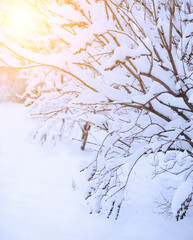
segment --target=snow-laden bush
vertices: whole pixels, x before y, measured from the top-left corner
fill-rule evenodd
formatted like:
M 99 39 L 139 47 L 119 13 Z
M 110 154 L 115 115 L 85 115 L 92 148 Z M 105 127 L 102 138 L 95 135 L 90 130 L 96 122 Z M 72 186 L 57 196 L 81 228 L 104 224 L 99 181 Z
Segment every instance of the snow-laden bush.
M 93 136 L 92 143 L 99 146 L 92 159 L 84 169 L 90 183 L 84 197 L 90 200 L 91 212 L 99 212 L 107 209 L 107 216 L 114 214 L 117 219 L 124 198 L 130 176 L 138 160 L 146 156 L 153 156 L 154 160 L 153 166 L 157 166 L 157 174 L 168 172 L 175 175 L 184 175 L 184 180 L 192 186 L 193 158 L 193 86 L 192 81 L 193 61 L 192 57 L 193 43 L 192 39 L 193 33 L 193 1 L 189 0 L 148 0 L 144 1 L 132 0 L 97 0 L 93 1 L 79 0 L 64 1 L 64 5 L 60 6 L 53 1 L 40 1 L 46 3 L 36 5 L 46 18 L 54 37 L 58 40 L 61 51 L 47 56 L 21 51 L 19 47 L 12 47 L 15 52 L 28 58 L 32 63 L 47 66 L 50 72 L 54 73 L 50 79 L 55 86 L 47 91 L 45 85 L 35 98 L 34 104 L 38 107 L 40 115 L 44 115 L 49 121 L 44 122 L 43 136 L 54 123 L 61 123 L 51 135 L 66 133 L 61 126 L 68 119 L 68 123 L 79 125 L 84 130 L 85 123 L 90 125 L 90 132 Z M 173 198 L 175 208 L 174 215 L 178 218 L 183 218 L 184 210 L 180 210 L 182 205 L 187 208 L 186 203 L 192 199 L 192 188 L 189 187 L 181 203 L 175 199 L 185 191 L 177 191 Z M 49 79 L 49 73 L 42 82 Z M 10 46 L 8 42 L 2 41 L 5 45 Z M 64 80 L 61 85 L 61 75 Z M 57 83 L 60 86 L 57 91 Z M 177 211 L 176 206 L 180 207 Z

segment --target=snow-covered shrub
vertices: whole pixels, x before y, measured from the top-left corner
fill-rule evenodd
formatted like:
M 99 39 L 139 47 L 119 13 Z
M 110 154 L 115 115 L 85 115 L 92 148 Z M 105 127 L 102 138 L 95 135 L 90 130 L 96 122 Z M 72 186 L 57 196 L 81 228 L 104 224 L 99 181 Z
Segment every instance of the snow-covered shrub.
M 175 216 L 178 222 L 179 218 L 180 220 L 184 218 L 192 200 L 193 190 L 192 186 L 192 182 L 190 182 L 186 181 L 188 182 L 183 182 L 180 186 L 176 191 L 173 197 L 172 204 L 172 211 L 174 216 Z
M 48 119 L 44 123 L 45 132 L 57 122 L 63 123 L 68 119 L 73 123 L 79 125 L 84 129 L 84 124 L 89 124 L 95 147 L 98 146 L 96 153 L 85 168 L 89 185 L 84 197 L 90 201 L 91 212 L 98 212 L 106 210 L 108 218 L 113 213 L 117 219 L 124 198 L 130 176 L 139 159 L 146 156 L 151 156 L 155 159 L 153 165 L 157 167 L 158 174 L 167 172 L 178 176 L 184 174 L 184 180 L 192 186 L 193 158 L 193 88 L 192 69 L 193 2 L 189 0 L 182 1 L 178 0 L 148 0 L 144 1 L 132 0 L 97 0 L 93 1 L 79 0 L 64 1 L 64 5 L 60 6 L 53 1 L 42 1 L 45 5 L 37 4 L 50 26 L 52 34 L 51 38 L 59 40 L 60 50 L 51 55 L 31 54 L 27 51 L 22 52 L 32 63 L 47 66 L 54 75 L 50 78 L 52 83 L 61 84 L 61 77 L 57 78 L 57 74 L 65 78 L 64 84 L 57 90 L 56 85 L 48 91 L 44 90 L 40 95 L 35 96 L 35 101 L 33 101 L 40 116 L 44 115 Z M 193 194 L 190 191 L 180 203 L 176 193 L 173 201 L 179 204 L 172 203 L 175 209 L 174 215 L 182 219 Z M 65 133 L 59 123 L 58 130 L 61 135 Z M 21 49 L 16 46 L 13 50 L 18 53 Z M 66 92 L 71 93 L 70 97 L 66 101 Z M 6 45 L 10 46 L 8 42 L 2 41 Z M 182 209 L 175 210 L 177 205 Z M 44 130 L 41 135 L 45 138 Z M 53 132 L 53 137 L 57 133 Z

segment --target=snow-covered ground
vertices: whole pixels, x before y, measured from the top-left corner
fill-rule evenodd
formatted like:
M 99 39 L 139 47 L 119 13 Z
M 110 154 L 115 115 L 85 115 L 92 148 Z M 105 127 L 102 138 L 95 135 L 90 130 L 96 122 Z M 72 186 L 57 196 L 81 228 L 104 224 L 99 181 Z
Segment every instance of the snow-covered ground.
M 81 152 L 77 146 L 71 147 L 72 143 L 66 144 L 59 144 L 56 146 L 39 146 L 30 140 L 30 133 L 35 124 L 28 116 L 23 106 L 18 104 L 8 103 L 1 103 L 0 106 L 0 240 L 108 240 L 189 240 L 193 240 L 193 221 L 192 210 L 188 213 L 186 218 L 182 221 L 176 222 L 174 218 L 159 214 L 159 209 L 156 210 L 155 199 L 160 197 L 161 185 L 167 184 L 168 179 L 163 177 L 158 179 L 151 180 L 151 166 L 147 163 L 139 164 L 134 173 L 128 187 L 128 200 L 124 205 L 118 220 L 106 219 L 104 215 L 90 215 L 89 210 L 84 201 L 81 193 L 81 189 L 84 184 L 83 176 L 78 172 L 78 165 L 90 154 L 87 152 Z M 77 190 L 73 192 L 72 183 L 72 177 L 75 181 L 77 186 Z

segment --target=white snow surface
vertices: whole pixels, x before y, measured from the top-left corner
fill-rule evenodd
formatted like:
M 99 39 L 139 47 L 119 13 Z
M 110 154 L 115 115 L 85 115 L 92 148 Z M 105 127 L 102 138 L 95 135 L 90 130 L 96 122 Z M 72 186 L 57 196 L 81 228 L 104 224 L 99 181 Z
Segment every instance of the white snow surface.
M 63 143 L 53 146 L 49 145 L 39 146 L 30 140 L 30 135 L 31 131 L 36 124 L 27 114 L 24 107 L 20 104 L 6 103 L 1 103 L 0 106 L 0 211 L 0 240 L 114 240 L 174 240 L 193 240 L 193 219 L 191 210 L 183 221 L 176 222 L 174 217 L 170 217 L 159 214 L 154 203 L 156 198 L 160 196 L 161 186 L 168 182 L 168 178 L 162 177 L 152 180 L 151 175 L 152 168 L 149 163 L 144 161 L 139 164 L 134 172 L 128 185 L 128 194 L 127 199 L 121 210 L 119 220 L 110 219 L 106 219 L 104 215 L 89 215 L 89 209 L 84 200 L 81 188 L 85 185 L 84 175 L 79 173 L 78 166 L 92 154 L 88 150 L 83 153 L 75 143 Z

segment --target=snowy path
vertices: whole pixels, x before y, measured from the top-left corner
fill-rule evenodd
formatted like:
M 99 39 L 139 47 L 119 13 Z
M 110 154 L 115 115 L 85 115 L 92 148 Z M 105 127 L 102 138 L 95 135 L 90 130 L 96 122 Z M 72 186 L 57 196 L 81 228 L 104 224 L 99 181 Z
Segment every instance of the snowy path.
M 178 223 L 172 218 L 167 218 L 162 215 L 154 214 L 150 208 L 153 201 L 152 197 L 156 190 L 156 184 L 150 189 L 147 182 L 141 181 L 142 178 L 138 177 L 137 186 L 131 184 L 131 190 L 132 196 L 130 199 L 132 205 L 123 208 L 120 217 L 118 221 L 112 220 L 108 220 L 103 216 L 93 216 L 88 214 L 88 210 L 79 192 L 73 192 L 71 185 L 72 180 L 72 176 L 79 176 L 77 166 L 80 161 L 80 153 L 82 158 L 86 156 L 77 149 L 77 151 L 70 150 L 68 146 L 62 146 L 60 145 L 56 147 L 38 146 L 30 142 L 29 138 L 29 134 L 34 123 L 28 119 L 23 107 L 17 104 L 9 103 L 0 104 L 0 240 L 109 240 L 174 240 L 193 240 L 193 219 L 190 215 L 183 221 Z

